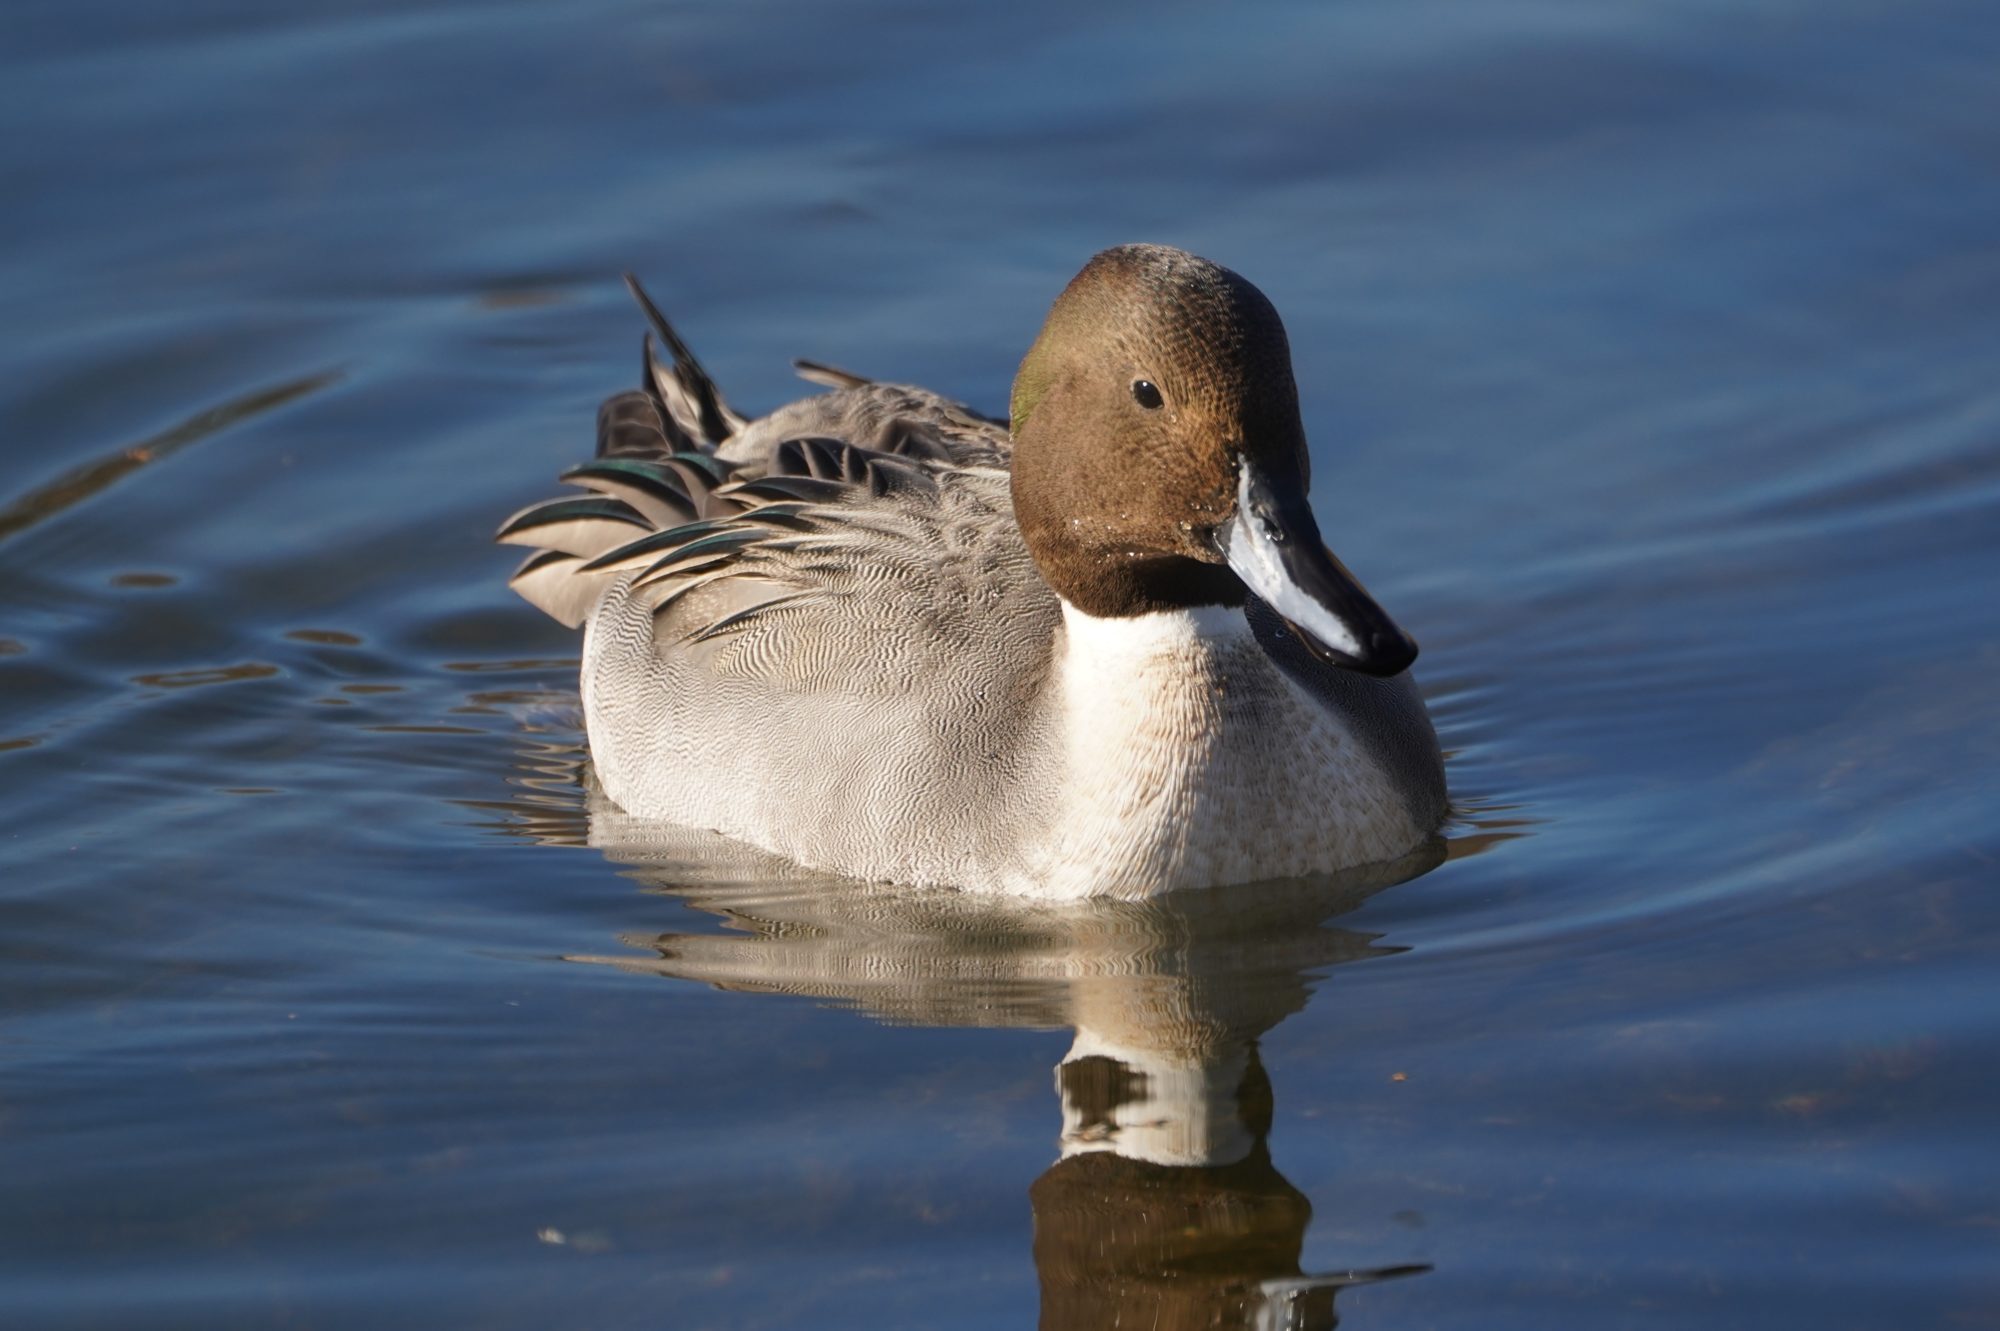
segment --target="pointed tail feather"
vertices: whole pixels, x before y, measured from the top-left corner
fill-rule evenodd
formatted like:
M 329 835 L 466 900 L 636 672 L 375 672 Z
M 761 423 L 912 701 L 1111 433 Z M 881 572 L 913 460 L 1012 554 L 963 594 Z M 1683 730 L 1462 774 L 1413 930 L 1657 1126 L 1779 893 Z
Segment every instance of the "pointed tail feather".
M 626 273 L 624 281 L 673 358 L 671 366 L 660 364 L 649 338 L 646 348 L 647 373 L 650 384 L 662 407 L 683 432 L 711 451 L 743 427 L 746 419 L 730 407 L 709 375 L 632 274 Z

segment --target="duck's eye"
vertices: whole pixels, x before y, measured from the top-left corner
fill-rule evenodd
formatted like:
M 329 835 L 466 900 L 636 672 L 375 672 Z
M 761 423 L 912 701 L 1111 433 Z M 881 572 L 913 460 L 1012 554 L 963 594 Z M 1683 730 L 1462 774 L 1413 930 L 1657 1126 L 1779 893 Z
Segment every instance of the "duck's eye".
M 1157 387 L 1150 380 L 1138 379 L 1131 384 L 1131 392 L 1136 402 L 1142 407 L 1148 410 L 1159 409 L 1163 404 L 1163 398 Z

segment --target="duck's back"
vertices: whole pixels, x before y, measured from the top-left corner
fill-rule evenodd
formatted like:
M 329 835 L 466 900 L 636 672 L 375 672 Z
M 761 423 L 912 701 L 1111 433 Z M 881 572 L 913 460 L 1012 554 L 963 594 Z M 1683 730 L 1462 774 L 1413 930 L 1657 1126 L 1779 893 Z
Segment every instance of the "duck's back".
M 544 547 L 516 576 L 516 589 L 560 618 L 585 625 L 582 691 L 595 772 L 606 793 L 628 812 L 738 836 L 810 865 L 867 867 L 870 875 L 914 882 L 951 882 L 967 862 L 1000 863 L 1015 853 L 1003 830 L 1034 820 L 1039 793 L 1018 775 L 1049 753 L 1052 712 L 1046 689 L 1061 608 L 1034 568 L 1011 511 L 1004 429 L 927 391 L 853 380 L 749 422 L 729 411 L 697 368 L 651 366 L 647 390 L 611 398 L 599 414 L 599 459 L 566 475 L 594 496 L 536 506 L 509 523 L 508 538 Z

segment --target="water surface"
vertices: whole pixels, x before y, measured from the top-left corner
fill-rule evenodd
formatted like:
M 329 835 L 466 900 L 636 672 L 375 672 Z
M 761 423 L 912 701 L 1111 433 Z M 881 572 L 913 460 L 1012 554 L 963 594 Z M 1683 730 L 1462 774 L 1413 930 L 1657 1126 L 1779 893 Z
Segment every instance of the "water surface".
M 2000 1322 L 2000 849 L 1993 773 L 2000 769 L 2000 21 L 1978 4 L 1442 3 L 945 11 L 906 5 L 134 5 L 14 5 L 0 47 L 0 283 L 9 312 L 0 433 L 0 1322 L 45 1327 L 1188 1325 L 1398 1327 L 1970 1327 Z M 993 410 L 1049 299 L 1095 248 L 1141 238 L 1193 247 L 1258 281 L 1287 318 L 1315 457 L 1314 505 L 1333 545 L 1416 637 L 1460 815 L 1431 862 L 1269 894 L 1051 913 L 829 885 L 632 828 L 579 787 L 574 638 L 509 597 L 491 527 L 588 452 L 595 403 L 634 378 L 640 326 L 616 275 L 642 272 L 739 406 L 784 401 L 792 354 L 931 385 Z

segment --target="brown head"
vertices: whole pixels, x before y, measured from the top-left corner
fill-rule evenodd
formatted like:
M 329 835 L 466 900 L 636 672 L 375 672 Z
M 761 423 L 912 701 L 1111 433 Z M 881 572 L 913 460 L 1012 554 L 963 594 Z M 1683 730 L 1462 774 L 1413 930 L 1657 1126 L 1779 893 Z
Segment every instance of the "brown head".
M 1018 521 L 1043 577 L 1071 604 L 1093 616 L 1120 617 L 1179 607 L 1241 605 L 1249 594 L 1266 601 L 1323 657 L 1370 674 L 1397 674 L 1416 656 L 1414 646 L 1326 549 L 1307 501 L 1308 457 L 1285 332 L 1276 311 L 1260 291 L 1229 269 L 1167 246 L 1129 245 L 1098 253 L 1060 295 L 1016 376 L 1012 400 L 1013 497 Z

